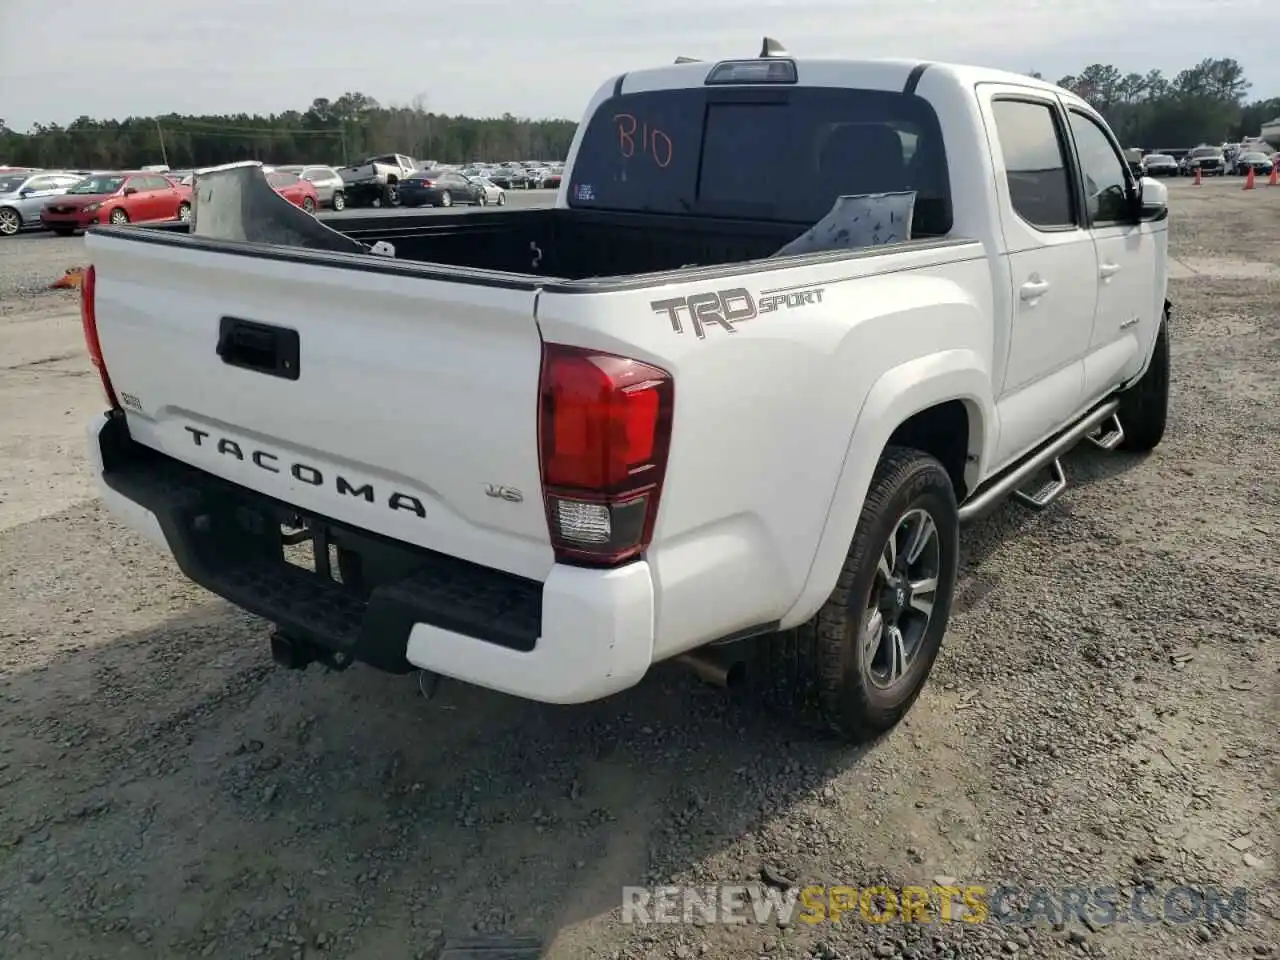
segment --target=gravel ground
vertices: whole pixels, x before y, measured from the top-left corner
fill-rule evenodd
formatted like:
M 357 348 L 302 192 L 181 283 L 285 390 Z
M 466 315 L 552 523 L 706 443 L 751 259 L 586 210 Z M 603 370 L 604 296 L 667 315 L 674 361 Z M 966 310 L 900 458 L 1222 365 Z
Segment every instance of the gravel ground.
M 659 668 L 635 691 L 575 709 L 535 705 L 447 682 L 433 702 L 417 697 L 414 681 L 357 669 L 340 676 L 286 672 L 271 665 L 263 625 L 183 581 L 172 564 L 111 520 L 70 475 L 82 469 L 80 424 L 97 403 L 95 382 L 76 358 L 73 302 L 0 316 L 3 409 L 0 426 L 0 474 L 0 891 L 0 955 L 7 957 L 436 957 L 446 937 L 506 933 L 543 937 L 548 957 L 681 958 L 1280 958 L 1276 779 L 1280 697 L 1279 569 L 1280 361 L 1280 192 L 1178 186 L 1174 192 L 1173 421 L 1164 445 L 1148 458 L 1079 450 L 1066 462 L 1074 488 L 1043 515 L 1008 506 L 968 535 L 959 606 L 932 681 L 903 726 L 868 751 L 825 744 L 703 686 L 675 668 Z M 764 877 L 767 883 L 993 885 L 1248 888 L 1248 918 L 1156 924 L 907 924 L 622 925 L 624 884 L 742 882 Z M 0 242 L 0 288 L 6 301 L 22 288 L 25 251 L 63 240 Z

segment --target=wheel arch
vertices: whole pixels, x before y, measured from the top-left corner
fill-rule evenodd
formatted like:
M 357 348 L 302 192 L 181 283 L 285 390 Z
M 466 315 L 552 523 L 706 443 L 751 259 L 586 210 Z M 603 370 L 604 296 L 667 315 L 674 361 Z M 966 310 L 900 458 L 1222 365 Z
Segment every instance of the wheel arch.
M 803 588 L 779 625 L 784 629 L 806 622 L 820 608 L 834 588 L 854 534 L 871 479 L 884 450 L 890 445 L 915 446 L 939 458 L 956 487 L 957 501 L 977 485 L 994 440 L 995 415 L 988 364 L 974 350 L 957 349 L 914 359 L 885 372 L 871 387 L 857 415 L 839 477 L 835 482 L 824 526 Z

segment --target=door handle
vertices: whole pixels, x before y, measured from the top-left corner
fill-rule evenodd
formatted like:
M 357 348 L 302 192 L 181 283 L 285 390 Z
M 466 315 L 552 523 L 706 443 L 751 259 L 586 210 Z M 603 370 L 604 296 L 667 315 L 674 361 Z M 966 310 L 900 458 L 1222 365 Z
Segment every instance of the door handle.
M 1024 283 L 1020 288 L 1020 298 L 1024 301 L 1029 302 L 1037 300 L 1043 296 L 1047 291 L 1050 285 L 1047 281 L 1037 280 L 1031 280 Z
M 1119 264 L 1111 263 L 1104 263 L 1100 265 L 1099 272 L 1101 279 L 1107 280 L 1120 271 L 1121 267 Z

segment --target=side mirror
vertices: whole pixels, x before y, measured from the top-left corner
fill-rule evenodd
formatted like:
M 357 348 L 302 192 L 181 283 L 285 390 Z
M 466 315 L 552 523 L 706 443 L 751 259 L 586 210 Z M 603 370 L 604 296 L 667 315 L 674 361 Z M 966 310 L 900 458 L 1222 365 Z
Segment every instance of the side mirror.
M 123 196 L 130 196 L 138 193 L 137 188 L 133 187 L 125 187 L 122 193 Z
M 1166 185 L 1158 180 L 1148 177 L 1143 177 L 1138 181 L 1136 193 L 1136 220 L 1141 221 L 1151 221 L 1163 219 L 1168 213 L 1168 189 Z
M 31 188 L 24 188 L 19 191 L 19 198 L 26 198 L 32 195 L 35 191 Z

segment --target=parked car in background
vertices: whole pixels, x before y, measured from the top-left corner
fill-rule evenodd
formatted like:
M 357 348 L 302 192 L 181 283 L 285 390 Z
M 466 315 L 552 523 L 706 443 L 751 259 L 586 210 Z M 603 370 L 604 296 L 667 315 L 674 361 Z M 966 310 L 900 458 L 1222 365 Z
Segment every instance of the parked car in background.
M 1233 172 L 1238 175 L 1247 175 L 1251 169 L 1256 176 L 1261 175 L 1269 176 L 1273 168 L 1273 161 L 1267 154 L 1259 151 L 1247 151 L 1237 155 L 1233 162 Z
M 117 172 L 93 175 L 81 180 L 65 192 L 45 204 L 40 214 L 40 221 L 46 228 L 60 235 L 68 235 L 97 223 L 127 224 L 191 219 L 192 193 L 190 188 L 175 183 L 159 173 Z
M 53 197 L 60 195 L 83 178 L 74 173 L 42 171 L 36 172 L 21 171 L 9 173 L 0 173 L 0 237 L 13 236 L 25 228 L 39 225 L 41 208 Z
M 300 207 L 309 213 L 315 213 L 320 204 L 319 194 L 316 188 L 311 182 L 302 179 L 293 173 L 276 167 L 265 174 L 268 183 L 277 193 L 295 205 Z
M 1219 147 L 1201 146 L 1191 150 L 1188 156 L 1188 172 L 1194 174 L 1197 169 L 1205 176 L 1224 176 L 1227 169 L 1226 161 L 1223 153 Z
M 469 179 L 483 190 L 485 202 L 501 206 L 506 204 L 506 190 L 495 183 L 488 176 L 476 176 Z
M 504 189 L 526 188 L 528 183 L 528 177 L 526 172 L 523 168 L 511 165 L 504 165 L 493 171 L 490 175 L 491 180 Z
M 312 184 L 316 191 L 320 205 L 338 211 L 344 210 L 346 206 L 345 183 L 341 175 L 334 168 L 324 165 L 282 165 L 273 169 L 291 173 Z
M 1142 160 L 1142 174 L 1146 176 L 1161 177 L 1178 176 L 1180 172 L 1177 160 L 1168 154 L 1152 153 L 1145 156 Z
M 483 205 L 487 202 L 487 195 L 485 190 L 456 171 L 439 169 L 417 171 L 400 182 L 400 201 L 402 205 L 414 207 L 425 205 L 450 207 L 457 203 Z
M 399 188 L 402 181 L 419 170 L 418 162 L 406 155 L 390 154 L 368 158 L 359 164 L 343 167 L 338 171 L 344 182 L 345 200 L 356 205 L 367 204 L 381 206 L 393 206 L 400 203 Z

